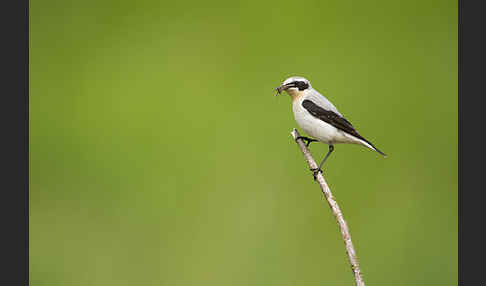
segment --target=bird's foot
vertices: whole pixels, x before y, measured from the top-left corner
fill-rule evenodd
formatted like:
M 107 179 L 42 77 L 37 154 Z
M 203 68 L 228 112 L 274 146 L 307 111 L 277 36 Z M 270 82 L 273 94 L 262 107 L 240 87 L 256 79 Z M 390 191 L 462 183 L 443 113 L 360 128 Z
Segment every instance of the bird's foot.
M 298 139 L 302 139 L 302 140 L 307 142 L 306 144 L 307 148 L 309 146 L 311 142 L 317 142 L 318 140 L 303 136 L 299 136 L 295 139 L 297 140 Z
M 320 171 L 321 175 L 323 173 L 322 169 L 318 168 L 311 168 L 309 169 L 313 172 L 313 176 L 314 180 L 317 180 L 317 176 Z

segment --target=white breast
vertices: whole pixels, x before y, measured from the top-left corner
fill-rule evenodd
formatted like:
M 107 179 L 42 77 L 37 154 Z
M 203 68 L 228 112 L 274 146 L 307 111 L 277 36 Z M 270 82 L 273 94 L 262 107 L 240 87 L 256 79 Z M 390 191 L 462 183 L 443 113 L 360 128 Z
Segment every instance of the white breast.
M 312 116 L 302 105 L 303 100 L 307 99 L 307 96 L 303 96 L 299 98 L 294 100 L 292 106 L 293 111 L 295 119 L 300 128 L 310 136 L 315 139 L 327 144 L 344 143 L 357 143 L 354 136 L 349 135 L 344 132 L 325 122 Z

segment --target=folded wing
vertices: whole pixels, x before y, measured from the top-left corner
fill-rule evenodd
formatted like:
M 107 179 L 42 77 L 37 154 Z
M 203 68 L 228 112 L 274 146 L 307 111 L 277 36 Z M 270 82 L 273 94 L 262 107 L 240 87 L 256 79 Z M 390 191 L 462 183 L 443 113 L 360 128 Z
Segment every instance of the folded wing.
M 338 129 L 343 131 L 361 140 L 362 140 L 368 144 L 376 151 L 381 155 L 386 156 L 384 153 L 379 150 L 370 142 L 363 137 L 358 133 L 350 122 L 342 116 L 338 114 L 333 111 L 323 108 L 316 104 L 312 100 L 306 99 L 302 102 L 302 106 L 313 116 L 337 128 Z

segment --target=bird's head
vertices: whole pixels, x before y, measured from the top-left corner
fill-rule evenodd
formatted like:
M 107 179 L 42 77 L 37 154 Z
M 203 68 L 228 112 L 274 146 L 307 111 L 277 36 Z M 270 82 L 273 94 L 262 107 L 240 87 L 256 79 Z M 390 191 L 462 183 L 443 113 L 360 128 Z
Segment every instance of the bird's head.
M 308 90 L 312 88 L 310 81 L 302 77 L 295 76 L 293 77 L 287 78 L 280 86 L 276 88 L 277 93 L 274 95 L 276 96 L 284 91 L 285 91 L 294 99 L 302 95 Z

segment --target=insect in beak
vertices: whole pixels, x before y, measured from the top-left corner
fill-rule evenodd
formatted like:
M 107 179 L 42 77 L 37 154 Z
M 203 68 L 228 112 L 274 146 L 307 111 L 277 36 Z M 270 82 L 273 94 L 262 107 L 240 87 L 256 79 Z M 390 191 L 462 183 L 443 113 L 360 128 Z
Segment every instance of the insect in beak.
M 284 91 L 291 87 L 292 86 L 286 85 L 282 85 L 278 87 L 277 86 L 276 91 L 277 91 L 275 95 L 276 96 L 282 93 L 282 91 Z

